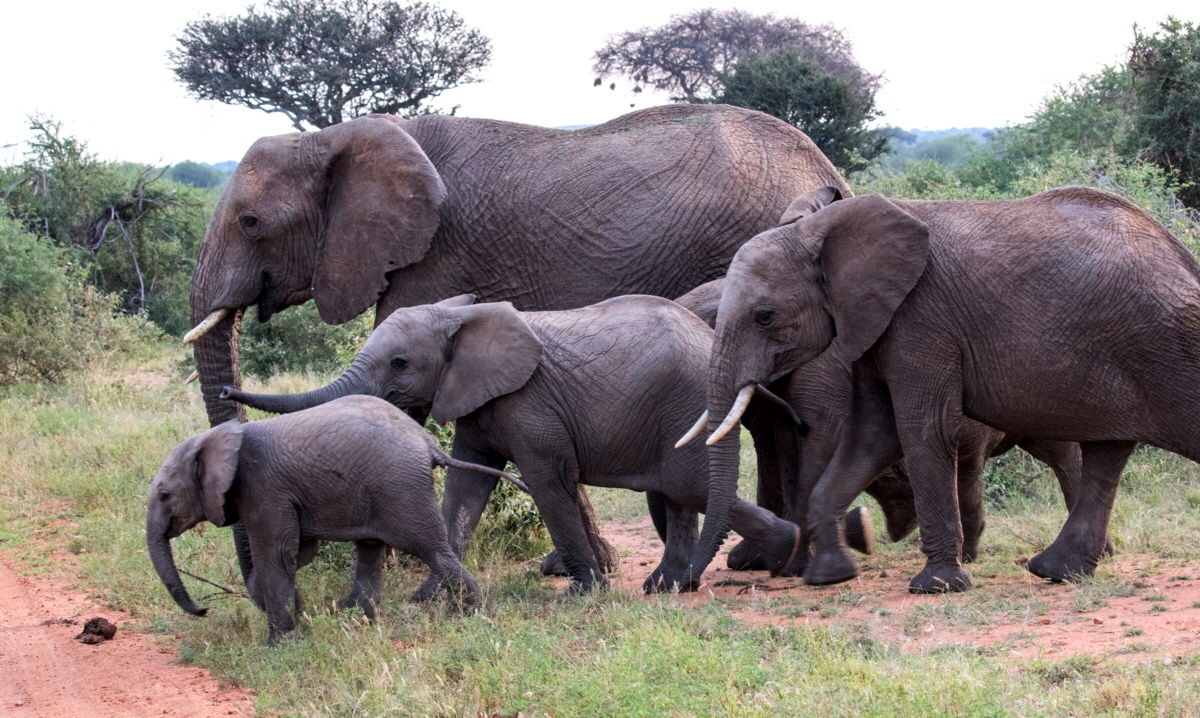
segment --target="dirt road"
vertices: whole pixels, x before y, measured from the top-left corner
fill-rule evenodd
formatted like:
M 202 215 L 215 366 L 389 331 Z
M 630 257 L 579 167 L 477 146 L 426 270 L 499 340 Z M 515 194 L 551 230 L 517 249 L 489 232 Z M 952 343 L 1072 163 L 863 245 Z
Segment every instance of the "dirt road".
M 238 690 L 219 690 L 217 680 L 204 670 L 172 663 L 175 651 L 157 646 L 152 636 L 130 630 L 131 621 L 123 613 L 94 606 L 82 592 L 70 590 L 48 579 L 22 577 L 0 556 L 0 716 L 27 716 L 41 718 L 130 718 L 174 716 L 202 718 L 253 714 L 250 696 Z M 74 640 L 85 621 L 99 615 L 119 626 L 114 640 L 87 646 Z

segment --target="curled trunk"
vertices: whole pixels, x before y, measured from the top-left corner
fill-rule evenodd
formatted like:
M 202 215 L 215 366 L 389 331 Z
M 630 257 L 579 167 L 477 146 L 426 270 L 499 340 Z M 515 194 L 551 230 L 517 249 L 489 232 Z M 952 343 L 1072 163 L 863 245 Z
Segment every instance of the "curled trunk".
M 365 394 L 374 395 L 352 373 L 347 372 L 332 383 L 309 392 L 294 394 L 282 394 L 278 395 L 246 393 L 232 387 L 227 387 L 220 394 L 221 399 L 230 399 L 239 403 L 272 413 L 281 414 L 290 413 L 314 407 L 345 396 L 355 394 Z
M 161 522 L 150 518 L 147 522 L 146 532 L 147 552 L 158 575 L 174 600 L 183 610 L 198 616 L 204 616 L 208 609 L 193 602 L 184 586 L 174 562 L 170 541 Z

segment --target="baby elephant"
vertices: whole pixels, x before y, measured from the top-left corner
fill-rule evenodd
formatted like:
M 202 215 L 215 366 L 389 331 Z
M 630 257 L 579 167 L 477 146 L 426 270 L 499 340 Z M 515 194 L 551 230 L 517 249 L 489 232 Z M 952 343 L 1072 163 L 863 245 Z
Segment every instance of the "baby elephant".
M 254 566 L 246 585 L 255 603 L 268 614 L 269 646 L 294 628 L 296 570 L 312 561 L 320 540 L 355 542 L 358 558 L 354 585 L 342 606 L 358 606 L 372 619 L 379 599 L 385 543 L 413 555 L 427 563 L 443 585 L 474 594 L 478 584 L 451 549 L 435 493 L 431 468 L 443 465 L 510 478 L 498 470 L 450 459 L 412 418 L 383 400 L 366 396 L 349 396 L 303 412 L 249 423 L 227 422 L 183 442 L 172 450 L 150 485 L 146 535 L 149 554 L 158 574 L 180 608 L 201 617 L 208 610 L 192 602 L 175 567 L 169 540 L 206 520 L 219 527 L 241 521 L 247 528 Z

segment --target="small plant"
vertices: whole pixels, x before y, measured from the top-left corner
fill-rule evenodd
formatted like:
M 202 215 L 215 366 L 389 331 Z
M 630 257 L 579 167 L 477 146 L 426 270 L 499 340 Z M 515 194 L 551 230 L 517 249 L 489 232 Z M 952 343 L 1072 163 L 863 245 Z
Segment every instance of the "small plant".
M 1126 637 L 1130 637 L 1139 636 L 1144 634 L 1144 629 L 1138 627 L 1133 628 L 1129 628 L 1125 629 L 1124 634 Z
M 1149 613 L 1155 613 L 1168 612 L 1169 610 L 1165 605 L 1157 604 L 1152 606 L 1148 612 Z

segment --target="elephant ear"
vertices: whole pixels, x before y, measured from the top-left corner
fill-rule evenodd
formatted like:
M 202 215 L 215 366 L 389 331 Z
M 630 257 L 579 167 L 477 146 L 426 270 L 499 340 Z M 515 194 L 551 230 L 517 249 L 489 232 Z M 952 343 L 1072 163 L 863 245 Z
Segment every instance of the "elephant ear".
M 312 288 L 321 319 L 334 325 L 350 320 L 372 305 L 387 288 L 386 273 L 419 262 L 428 251 L 439 223 L 438 208 L 447 193 L 439 174 L 419 145 L 393 121 L 379 117 L 363 117 L 319 131 L 315 141 L 327 159 L 326 217 Z
M 231 420 L 209 430 L 199 437 L 199 448 L 196 455 L 196 477 L 199 484 L 203 510 L 206 519 L 218 527 L 226 524 L 224 510 L 225 496 L 232 484 L 237 472 L 239 453 L 242 441 L 242 425 L 236 420 Z
M 844 199 L 840 189 L 830 186 L 826 186 L 817 189 L 808 191 L 796 197 L 785 210 L 779 221 L 778 226 L 782 226 L 793 223 L 802 218 L 813 214 L 822 208 L 832 203 Z
M 717 315 L 725 281 L 725 278 L 720 278 L 698 286 L 686 294 L 678 297 L 674 301 L 695 314 L 711 328 L 715 329 Z
M 439 423 L 451 421 L 474 411 L 492 399 L 516 391 L 527 382 L 537 368 L 542 354 L 542 343 L 522 317 L 508 301 L 463 307 L 445 311 L 453 343 L 450 359 L 433 401 L 431 416 Z
M 477 297 L 475 294 L 464 294 L 442 300 L 433 305 L 433 306 L 445 309 L 450 309 L 465 306 L 473 305 Z
M 836 342 L 847 361 L 854 361 L 876 342 L 890 323 L 894 313 L 925 271 L 929 252 L 929 229 L 926 224 L 882 196 L 874 195 L 845 200 L 796 224 L 800 237 L 815 239 L 820 245 L 819 255 L 824 276 L 825 290 L 832 306 L 837 335 Z

